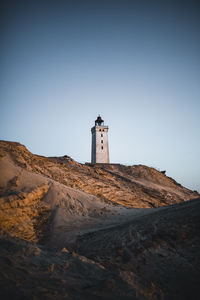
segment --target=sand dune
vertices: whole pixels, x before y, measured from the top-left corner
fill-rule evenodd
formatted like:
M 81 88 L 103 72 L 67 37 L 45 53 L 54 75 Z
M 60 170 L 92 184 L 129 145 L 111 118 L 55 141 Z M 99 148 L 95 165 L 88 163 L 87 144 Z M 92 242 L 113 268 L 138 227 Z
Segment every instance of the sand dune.
M 200 201 L 199 194 L 183 187 L 172 179 L 152 168 L 141 166 L 104 165 L 90 166 L 79 164 L 67 156 L 47 158 L 30 153 L 25 147 L 17 143 L 1 141 L 0 146 L 0 273 L 0 295 L 2 299 L 125 299 L 149 300 L 198 299 L 197 294 L 200 282 Z

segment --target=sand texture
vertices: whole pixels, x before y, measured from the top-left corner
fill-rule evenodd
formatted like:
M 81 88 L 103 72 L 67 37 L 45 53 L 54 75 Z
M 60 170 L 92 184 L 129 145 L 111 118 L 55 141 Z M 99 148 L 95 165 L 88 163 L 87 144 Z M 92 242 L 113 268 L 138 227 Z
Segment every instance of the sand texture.
M 0 293 L 1 299 L 136 299 L 142 300 L 155 299 L 200 299 L 196 296 L 200 283 L 200 198 L 197 192 L 191 191 L 155 169 L 144 166 L 102 165 L 84 165 L 76 162 L 67 156 L 50 158 L 32 154 L 21 144 L 12 142 L 0 141 Z

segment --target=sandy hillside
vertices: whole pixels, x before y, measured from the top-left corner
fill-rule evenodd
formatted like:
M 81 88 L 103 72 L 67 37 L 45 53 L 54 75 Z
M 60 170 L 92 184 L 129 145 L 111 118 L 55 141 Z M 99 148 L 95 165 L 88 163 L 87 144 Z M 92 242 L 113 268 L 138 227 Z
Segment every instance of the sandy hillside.
M 198 194 L 185 188 L 170 178 L 155 169 L 140 165 L 133 166 L 113 165 L 101 165 L 89 166 L 77 163 L 67 156 L 61 157 L 55 157 L 49 158 L 36 155 L 29 152 L 26 147 L 18 143 L 0 141 L 0 154 L 1 160 L 7 156 L 13 163 L 17 167 L 35 174 L 39 174 L 70 187 L 83 191 L 104 200 L 111 201 L 114 203 L 121 204 L 128 207 L 147 208 L 157 207 L 169 205 L 192 199 L 197 198 Z
M 0 239 L 1 266 L 0 271 L 0 295 L 2 299 L 81 299 L 98 299 L 147 300 L 152 299 L 175 300 L 197 300 L 200 281 L 200 199 L 160 209 L 153 209 L 146 215 L 134 215 L 126 221 L 106 228 L 97 228 L 91 227 L 91 231 L 79 235 L 73 245 L 66 240 L 63 246 L 35 243 L 14 238 L 4 234 Z
M 119 223 L 123 216 L 127 218 L 133 214 L 147 213 L 146 212 L 115 205 L 113 203 L 79 190 L 67 186 L 43 175 L 28 171 L 16 165 L 9 156 L 3 156 L 0 161 L 0 169 L 2 170 L 0 178 L 1 195 L 0 202 L 0 233 L 7 233 L 11 236 L 17 237 L 34 242 L 63 244 L 66 241 L 73 241 L 80 232 L 86 232 L 92 228 L 109 226 L 116 223 Z
M 77 163 L 67 156 L 47 158 L 30 153 L 25 146 L 18 143 L 0 141 L 0 148 L 0 295 L 2 299 L 102 299 L 147 300 L 196 299 L 196 291 L 198 291 L 200 274 L 200 201 L 199 194 L 187 189 L 155 169 L 144 166 L 102 165 L 85 165 Z

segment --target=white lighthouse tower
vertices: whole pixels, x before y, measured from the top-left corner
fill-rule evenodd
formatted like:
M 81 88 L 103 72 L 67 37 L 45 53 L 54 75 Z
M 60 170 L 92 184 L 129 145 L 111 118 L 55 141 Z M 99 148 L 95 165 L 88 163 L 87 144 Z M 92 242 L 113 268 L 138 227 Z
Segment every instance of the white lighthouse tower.
M 95 126 L 91 128 L 92 136 L 92 148 L 91 159 L 91 163 L 109 163 L 109 156 L 108 137 L 108 126 L 104 126 L 104 122 L 101 117 L 100 114 L 97 118 L 97 119 L 95 122 Z

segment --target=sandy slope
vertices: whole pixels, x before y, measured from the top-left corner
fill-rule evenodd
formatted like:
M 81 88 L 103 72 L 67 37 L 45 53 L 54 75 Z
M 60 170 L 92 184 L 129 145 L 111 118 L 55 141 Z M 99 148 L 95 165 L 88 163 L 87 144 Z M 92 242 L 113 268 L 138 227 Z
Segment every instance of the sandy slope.
M 125 224 L 119 225 L 113 228 L 90 233 L 79 238 L 76 244 L 76 251 L 82 255 L 86 255 L 89 258 L 94 260 L 110 270 L 119 272 L 122 277 L 136 292 L 138 299 L 170 299 L 198 299 L 199 286 L 200 282 L 200 241 L 199 237 L 200 231 L 200 199 L 159 210 L 154 210 L 154 212 L 145 216 L 134 218 Z
M 0 295 L 2 299 L 84 299 L 91 299 L 154 300 L 162 299 L 167 300 L 197 300 L 200 281 L 200 241 L 199 237 L 200 229 L 200 199 L 170 207 L 151 210 L 153 212 L 143 216 L 134 216 L 126 222 L 107 228 L 94 230 L 89 233 L 81 234 L 75 242 L 70 252 L 67 248 L 68 240 L 63 249 L 55 245 L 41 246 L 6 236 L 0 238 L 1 267 L 0 272 Z M 73 245 L 69 243 L 69 248 Z
M 200 195 L 183 187 L 170 178 L 151 168 L 143 166 L 128 166 L 115 165 L 87 166 L 76 163 L 68 157 L 56 158 L 47 158 L 31 154 L 22 144 L 0 141 L 0 298 L 5 299 L 100 299 L 177 300 L 197 299 L 195 293 L 199 290 L 200 266 L 200 199 L 187 201 Z
M 196 198 L 200 195 L 185 188 L 170 178 L 155 169 L 140 165 L 136 166 L 110 165 L 101 165 L 89 166 L 77 163 L 67 156 L 50 158 L 35 155 L 29 152 L 23 145 L 16 143 L 0 141 L 0 158 L 7 156 L 13 161 L 14 165 L 32 173 L 42 175 L 57 182 L 61 183 L 66 186 L 83 191 L 105 201 L 110 201 L 116 204 L 120 204 L 128 207 L 147 208 L 157 207 L 169 205 Z
M 150 212 L 145 210 L 133 209 L 128 209 L 124 207 L 114 205 L 94 196 L 78 190 L 71 188 L 38 174 L 27 171 L 15 165 L 9 157 L 4 157 L 0 162 L 0 169 L 6 170 L 0 178 L 0 185 L 3 196 L 0 200 L 0 209 L 1 207 L 0 217 L 1 231 L 27 240 L 38 241 L 44 243 L 62 245 L 69 241 L 73 242 L 77 236 L 90 230 L 111 226 L 125 221 L 133 215 Z M 36 228 L 39 221 L 41 228 Z

